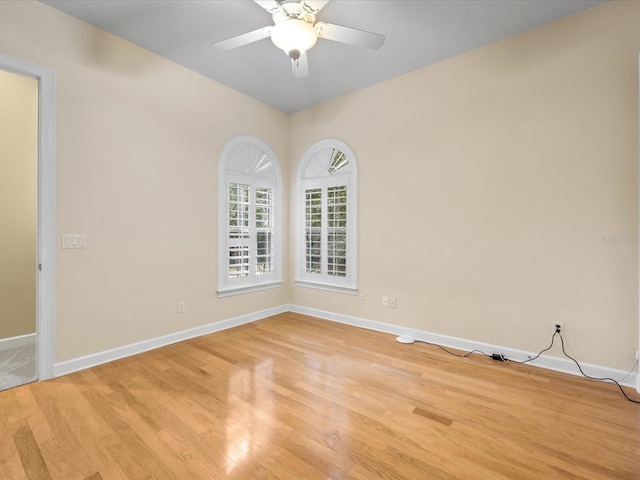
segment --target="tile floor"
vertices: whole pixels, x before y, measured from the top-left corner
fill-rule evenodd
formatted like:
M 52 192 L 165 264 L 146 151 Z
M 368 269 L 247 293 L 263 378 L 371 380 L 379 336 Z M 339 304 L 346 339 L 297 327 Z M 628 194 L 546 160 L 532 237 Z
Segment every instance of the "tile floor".
M 15 387 L 23 384 L 32 382 L 37 379 L 36 364 L 36 344 L 28 344 L 6 350 L 0 350 L 0 391 Z

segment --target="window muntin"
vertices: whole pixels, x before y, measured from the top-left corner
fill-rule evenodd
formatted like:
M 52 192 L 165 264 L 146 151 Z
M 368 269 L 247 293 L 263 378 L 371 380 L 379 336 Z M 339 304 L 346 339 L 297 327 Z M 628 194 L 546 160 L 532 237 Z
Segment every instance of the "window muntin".
M 304 156 L 299 167 L 298 179 L 300 196 L 300 228 L 298 248 L 297 284 L 351 293 L 355 293 L 357 288 L 356 277 L 357 273 L 356 242 L 356 182 L 355 159 L 346 145 L 336 141 L 323 141 L 313 146 Z
M 263 289 L 281 285 L 281 228 L 279 219 L 281 215 L 281 206 L 279 202 L 280 180 L 279 167 L 272 151 L 263 143 L 252 137 L 238 137 L 228 143 L 221 154 L 219 169 L 219 228 L 220 238 L 218 252 L 218 295 L 223 296 Z

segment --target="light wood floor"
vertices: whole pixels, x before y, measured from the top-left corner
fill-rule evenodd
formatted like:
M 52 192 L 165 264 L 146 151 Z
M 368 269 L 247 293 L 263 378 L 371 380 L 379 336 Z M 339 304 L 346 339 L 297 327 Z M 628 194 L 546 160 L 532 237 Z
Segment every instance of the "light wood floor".
M 250 324 L 185 342 L 52 380 L 0 392 L 0 478 L 5 479 L 315 479 L 480 479 L 640 479 L 640 407 L 625 400 L 616 387 L 526 366 L 501 364 L 480 355 L 461 360 L 425 344 L 401 345 L 392 336 L 294 314 L 283 314 Z

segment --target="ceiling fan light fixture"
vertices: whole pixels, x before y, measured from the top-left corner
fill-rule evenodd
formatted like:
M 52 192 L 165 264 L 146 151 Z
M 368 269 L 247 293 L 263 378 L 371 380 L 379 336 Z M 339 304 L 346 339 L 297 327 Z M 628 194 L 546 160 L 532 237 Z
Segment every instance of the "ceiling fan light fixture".
M 276 24 L 271 31 L 271 38 L 274 44 L 285 52 L 289 56 L 295 60 L 302 56 L 306 51 L 314 46 L 317 40 L 317 33 L 313 25 L 302 20 L 296 19 L 287 19 Z

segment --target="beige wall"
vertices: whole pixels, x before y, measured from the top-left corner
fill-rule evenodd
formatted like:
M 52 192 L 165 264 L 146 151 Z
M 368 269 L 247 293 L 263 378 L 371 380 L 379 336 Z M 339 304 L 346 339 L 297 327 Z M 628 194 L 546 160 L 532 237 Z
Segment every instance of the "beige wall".
M 278 157 L 287 183 L 287 115 L 40 3 L 4 1 L 0 3 L 0 51 L 52 68 L 56 72 L 57 114 L 57 237 L 65 233 L 86 233 L 88 248 L 81 250 L 61 250 L 58 237 L 57 264 L 56 361 L 62 361 L 287 303 L 286 289 L 280 288 L 260 293 L 218 300 L 216 295 L 217 239 L 217 158 L 226 142 L 238 134 L 254 135 L 270 145 Z M 177 301 L 186 301 L 186 314 L 177 314 Z
M 294 172 L 306 148 L 320 139 L 334 137 L 350 145 L 359 164 L 359 287 L 367 302 L 360 306 L 357 297 L 293 287 L 292 303 L 452 336 L 536 352 L 549 345 L 552 321 L 564 321 L 568 350 L 583 361 L 626 370 L 633 365 L 638 342 L 638 168 L 638 54 L 640 47 L 640 2 L 614 2 L 293 115 L 290 120 L 290 172 Z M 397 296 L 397 310 L 381 307 L 381 295 Z M 615 238 L 623 244 L 607 243 L 602 239 Z
M 57 233 L 87 233 L 87 250 L 57 250 L 57 362 L 289 303 L 535 352 L 548 344 L 552 321 L 564 321 L 569 351 L 584 361 L 622 369 L 632 366 L 638 339 L 638 258 L 636 245 L 603 243 L 603 237 L 637 239 L 638 69 L 640 2 L 615 2 L 288 117 L 282 113 L 37 2 L 0 2 L 0 51 L 55 69 L 57 78 Z M 216 171 L 219 152 L 229 139 L 242 133 L 257 136 L 271 146 L 280 160 L 286 184 L 292 187 L 297 164 L 306 148 L 322 138 L 334 137 L 347 143 L 357 156 L 359 175 L 359 284 L 368 301 L 360 306 L 356 297 L 293 287 L 292 232 L 284 250 L 290 252 L 285 288 L 218 300 L 216 296 Z M 379 304 L 382 294 L 398 297 L 398 309 L 385 309 Z M 186 300 L 187 314 L 177 315 L 177 301 Z
M 36 80 L 0 70 L 0 223 L 1 227 L 0 242 L 0 339 L 35 333 L 36 299 L 36 238 L 37 216 L 37 177 L 38 85 Z

